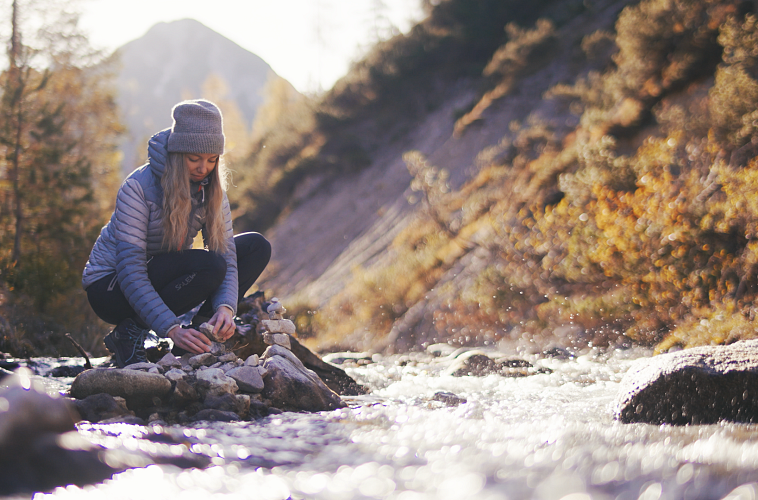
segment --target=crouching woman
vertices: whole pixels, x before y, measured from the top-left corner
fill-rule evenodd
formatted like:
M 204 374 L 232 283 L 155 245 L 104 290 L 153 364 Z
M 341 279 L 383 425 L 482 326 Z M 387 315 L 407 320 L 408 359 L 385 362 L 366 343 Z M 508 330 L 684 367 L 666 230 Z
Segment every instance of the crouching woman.
M 103 339 L 120 367 L 146 361 L 144 343 L 149 330 L 172 340 L 177 350 L 200 354 L 210 350 L 210 341 L 195 328 L 205 320 L 213 326 L 215 335 L 222 339 L 228 339 L 235 331 L 234 317 L 238 301 L 257 279 L 269 262 L 271 251 L 269 242 L 259 233 L 233 234 L 230 207 L 225 191 L 225 178 L 220 159 L 224 151 L 223 119 L 220 110 L 210 101 L 195 100 L 179 102 L 172 110 L 173 126 L 154 135 L 148 143 L 148 162 L 128 176 L 118 191 L 114 213 L 96 241 L 84 270 L 82 282 L 93 310 L 103 321 L 117 326 Z M 179 317 L 203 303 L 189 327 L 181 324 Z M 201 230 L 205 249 L 192 249 L 193 240 Z

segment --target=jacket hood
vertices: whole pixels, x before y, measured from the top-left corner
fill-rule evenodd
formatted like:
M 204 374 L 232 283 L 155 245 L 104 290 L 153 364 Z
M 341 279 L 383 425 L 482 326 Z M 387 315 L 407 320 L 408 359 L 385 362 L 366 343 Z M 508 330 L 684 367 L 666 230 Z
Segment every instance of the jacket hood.
M 167 128 L 153 135 L 148 142 L 148 161 L 151 169 L 158 178 L 162 178 L 163 174 L 165 171 L 168 159 L 167 143 L 171 132 L 171 128 Z

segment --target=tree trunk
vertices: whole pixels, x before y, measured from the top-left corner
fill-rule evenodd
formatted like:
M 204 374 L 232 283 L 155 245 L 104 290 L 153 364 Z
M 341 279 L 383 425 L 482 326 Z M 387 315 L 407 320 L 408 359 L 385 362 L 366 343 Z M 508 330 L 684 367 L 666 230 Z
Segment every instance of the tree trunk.
M 23 122 L 23 114 L 21 105 L 23 84 L 18 64 L 20 48 L 20 32 L 18 28 L 18 9 L 17 0 L 13 0 L 11 21 L 12 27 L 11 43 L 9 53 L 9 79 L 17 84 L 17 95 L 14 99 L 15 113 L 16 117 L 13 160 L 12 164 L 13 178 L 13 190 L 15 219 L 15 228 L 14 243 L 11 260 L 17 263 L 19 259 L 21 250 L 21 240 L 23 220 L 22 187 L 20 181 L 20 163 Z

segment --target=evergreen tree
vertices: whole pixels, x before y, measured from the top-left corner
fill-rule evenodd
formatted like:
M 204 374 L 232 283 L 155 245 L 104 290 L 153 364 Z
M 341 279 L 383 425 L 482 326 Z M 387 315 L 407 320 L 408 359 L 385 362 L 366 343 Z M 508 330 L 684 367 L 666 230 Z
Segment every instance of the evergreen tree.
M 107 62 L 99 61 L 76 26 L 77 18 L 61 8 L 59 17 L 50 15 L 56 4 L 45 5 L 49 17 L 54 17 L 54 22 L 46 25 L 27 42 L 18 18 L 23 5 L 19 0 L 13 0 L 11 23 L 12 33 L 8 51 L 8 68 L 0 77 L 3 92 L 0 101 L 0 257 L 2 279 L 17 296 L 28 296 L 38 311 L 44 311 L 55 298 L 79 288 L 80 274 L 92 244 L 105 220 L 115 188 L 117 169 L 116 137 L 120 130 Z

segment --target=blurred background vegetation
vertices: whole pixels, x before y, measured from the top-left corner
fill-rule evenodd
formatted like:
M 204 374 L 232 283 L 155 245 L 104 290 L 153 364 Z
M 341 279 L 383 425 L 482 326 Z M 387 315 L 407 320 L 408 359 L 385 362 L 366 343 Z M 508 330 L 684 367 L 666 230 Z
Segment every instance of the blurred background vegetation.
M 368 168 L 386 141 L 408 133 L 421 119 L 444 104 L 458 81 L 476 87 L 475 99 L 448 118 L 454 137 L 463 137 L 474 127 L 487 127 L 487 114 L 536 75 L 552 74 L 542 98 L 560 120 L 535 113 L 512 123 L 500 141 L 479 151 L 477 172 L 458 184 L 417 150 L 405 152 L 410 187 L 419 203 L 416 217 L 394 240 L 386 258 L 356 270 L 338 293 L 322 301 L 293 297 L 287 305 L 308 345 L 321 349 L 410 349 L 435 340 L 464 345 L 523 339 L 542 345 L 656 345 L 659 351 L 756 337 L 758 281 L 758 9 L 753 1 L 709 0 L 576 1 L 572 0 L 445 0 L 425 3 L 427 17 L 407 33 L 380 42 L 330 90 L 319 96 L 302 96 L 283 80 L 271 80 L 247 141 L 229 159 L 237 189 L 230 191 L 236 228 L 269 229 L 302 202 L 304 178 L 324 182 Z M 106 326 L 93 318 L 79 284 L 80 273 L 99 228 L 107 219 L 119 177 L 115 145 L 120 129 L 109 79 L 114 61 L 93 54 L 71 20 L 63 16 L 44 31 L 9 44 L 9 65 L 2 74 L 0 188 L 1 350 L 16 354 L 71 353 L 61 334 L 70 331 L 95 353 Z M 448 276 L 471 255 L 482 255 L 476 274 L 454 287 Z
M 457 189 L 451 189 L 445 173 L 411 150 L 405 157 L 414 188 L 424 200 L 418 219 L 395 239 L 390 260 L 355 272 L 352 281 L 326 304 L 303 303 L 298 326 L 314 335 L 313 345 L 331 348 L 411 348 L 425 342 L 442 341 L 471 345 L 516 338 L 544 344 L 657 345 L 659 350 L 713 343 L 725 343 L 756 336 L 756 279 L 758 271 L 755 213 L 758 84 L 755 3 L 729 0 L 648 0 L 622 3 L 611 27 L 582 34 L 568 61 L 581 70 L 547 90 L 543 98 L 567 109 L 576 119 L 560 123 L 535 116 L 513 125 L 498 146 L 481 152 L 479 172 Z M 430 9 L 430 17 L 407 35 L 382 44 L 318 104 L 316 134 L 322 134 L 319 145 L 344 144 L 344 127 L 362 113 L 397 115 L 391 108 L 397 101 L 412 112 L 438 97 L 431 85 L 478 73 L 481 96 L 457 117 L 455 133 L 461 135 L 496 101 L 518 90 L 519 81 L 567 55 L 555 46 L 570 44 L 574 16 L 592 16 L 585 4 L 566 2 L 496 2 L 491 5 L 450 0 Z M 487 250 L 486 264 L 477 277 L 445 296 L 443 276 L 476 246 Z M 426 307 L 427 322 L 412 318 L 430 292 L 446 297 L 433 308 Z M 306 164 L 328 169 L 326 146 Z M 414 44 L 426 47 L 422 60 L 415 60 Z M 427 85 L 423 96 L 414 85 Z M 413 95 L 413 104 L 401 100 Z

